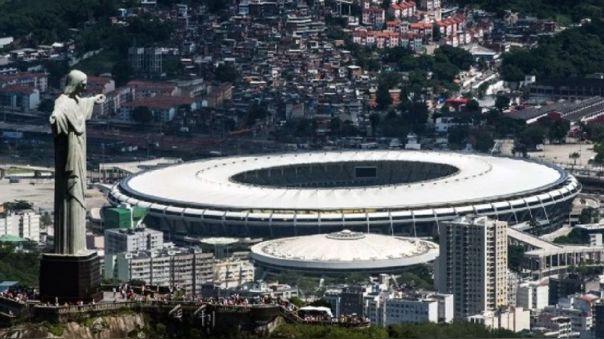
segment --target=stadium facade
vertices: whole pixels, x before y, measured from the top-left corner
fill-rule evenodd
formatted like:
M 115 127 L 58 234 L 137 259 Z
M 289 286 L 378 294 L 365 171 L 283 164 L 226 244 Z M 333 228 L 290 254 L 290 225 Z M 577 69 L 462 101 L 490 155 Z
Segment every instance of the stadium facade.
M 513 224 L 531 221 L 534 233 L 547 232 L 559 228 L 569 215 L 572 201 L 580 191 L 581 185 L 574 177 L 555 165 L 521 159 L 472 154 L 417 151 L 384 150 L 380 151 L 356 151 L 293 153 L 218 158 L 189 162 L 143 172 L 123 180 L 111 189 L 109 199 L 114 206 L 124 203 L 149 209 L 146 225 L 166 231 L 175 239 L 187 236 L 258 236 L 271 238 L 334 232 L 346 229 L 358 232 L 421 236 L 434 234 L 440 223 L 468 214 L 489 216 Z

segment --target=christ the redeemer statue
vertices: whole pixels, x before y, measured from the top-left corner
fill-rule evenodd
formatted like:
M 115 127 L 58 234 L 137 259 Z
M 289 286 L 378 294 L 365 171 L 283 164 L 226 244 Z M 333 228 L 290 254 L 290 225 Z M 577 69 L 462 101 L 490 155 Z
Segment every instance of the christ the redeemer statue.
M 106 97 L 102 94 L 91 97 L 81 97 L 82 92 L 86 89 L 87 77 L 82 71 L 72 70 L 68 75 L 63 94 L 56 99 L 53 112 L 50 117 L 50 122 L 54 136 L 55 152 L 55 182 L 54 253 L 66 255 L 88 255 L 85 236 L 86 230 L 86 211 L 84 198 L 86 187 L 86 120 L 91 119 L 94 103 L 104 103 Z

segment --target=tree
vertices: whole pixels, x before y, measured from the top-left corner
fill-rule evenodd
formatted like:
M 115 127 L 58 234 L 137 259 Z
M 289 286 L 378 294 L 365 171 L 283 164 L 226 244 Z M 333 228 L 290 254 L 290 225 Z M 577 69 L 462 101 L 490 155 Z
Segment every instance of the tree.
M 122 86 L 126 84 L 130 79 L 132 75 L 132 70 L 127 60 L 118 60 L 113 66 L 111 72 L 113 79 L 115 80 L 116 86 Z
M 358 129 L 353 125 L 352 121 L 348 120 L 344 120 L 341 125 L 341 128 L 340 132 L 341 136 L 357 136 L 360 134 Z
M 511 82 L 516 82 L 523 81 L 525 77 L 525 73 L 518 67 L 514 65 L 502 65 L 501 69 L 501 73 L 503 80 Z
M 507 96 L 499 95 L 496 98 L 495 103 L 495 107 L 500 111 L 502 111 L 508 108 L 510 104 L 510 100 Z
M 599 164 L 603 164 L 604 162 L 604 144 L 600 143 L 594 145 L 593 149 L 596 154 L 593 160 L 594 163 Z
M 433 64 L 432 69 L 434 78 L 446 82 L 453 82 L 458 74 L 459 72 L 459 68 L 453 64 L 449 62 L 438 62 Z
M 522 263 L 524 260 L 524 252 L 525 252 L 523 247 L 518 245 L 508 245 L 508 265 L 509 269 L 515 272 L 520 272 L 521 270 Z
M 379 76 L 378 82 L 378 86 L 381 85 L 387 89 L 391 89 L 397 86 L 400 82 L 400 74 L 399 74 L 395 72 L 382 72 Z
M 472 144 L 475 150 L 483 153 L 487 153 L 491 151 L 494 145 L 494 140 L 490 132 L 484 129 L 477 129 L 472 132 L 473 143 Z
M 388 137 L 395 137 L 399 138 L 407 135 L 409 131 L 409 127 L 405 120 L 399 115 L 395 111 L 391 110 L 387 114 L 380 124 L 380 129 L 383 136 Z
M 39 280 L 39 253 L 32 252 L 28 253 L 23 253 L 21 252 L 15 253 L 14 245 L 8 245 L 2 244 L 0 248 L 0 256 L 3 260 L 0 260 L 0 280 L 12 280 L 17 281 L 24 286 L 38 286 Z
M 382 110 L 386 110 L 392 103 L 392 99 L 387 86 L 383 84 L 379 84 L 378 87 L 376 94 L 376 102 L 378 106 L 378 108 Z
M 464 110 L 467 112 L 480 112 L 481 110 L 480 105 L 477 100 L 472 99 L 466 104 Z
M 422 101 L 414 99 L 413 101 L 405 100 L 401 101 L 399 108 L 401 111 L 401 117 L 406 125 L 409 125 L 415 133 L 423 133 L 429 116 L 429 112 L 426 103 Z
M 142 124 L 147 124 L 153 121 L 153 114 L 151 110 L 147 107 L 141 106 L 135 107 L 132 111 L 131 115 L 133 120 L 138 122 Z
M 546 129 L 538 124 L 532 124 L 528 126 L 522 131 L 518 134 L 517 140 L 519 143 L 524 145 L 528 149 L 535 149 L 536 145 L 543 144 L 545 137 Z
M 518 140 L 516 140 L 515 139 L 514 144 L 512 151 L 513 155 L 516 156 L 519 154 L 523 157 L 527 157 L 528 149 L 527 145 L 523 143 Z
M 596 223 L 599 221 L 600 217 L 599 210 L 595 208 L 591 207 L 587 207 L 583 209 L 582 209 L 581 213 L 579 216 L 579 223 L 583 224 Z
M 569 153 L 569 158 L 573 160 L 573 166 L 575 166 L 577 161 L 577 158 L 578 160 L 580 158 L 580 154 L 578 152 L 574 152 L 570 154 Z
M 220 65 L 214 69 L 214 75 L 216 80 L 220 82 L 234 82 L 240 78 L 240 74 L 236 68 L 233 65 L 229 64 L 222 64 Z
M 400 323 L 391 325 L 387 327 L 388 337 L 393 338 L 509 338 L 520 337 L 516 333 L 506 330 L 492 330 L 483 324 L 473 323 L 462 321 L 456 321 L 450 324 L 434 323 L 426 322 L 417 324 L 407 323 Z
M 438 48 L 435 52 L 435 59 L 440 62 L 448 62 L 454 65 L 458 68 L 462 70 L 469 70 L 474 62 L 473 56 L 467 51 L 461 48 L 455 47 L 449 45 L 445 45 Z
M 51 215 L 48 213 L 46 213 L 41 216 L 40 221 L 43 226 L 48 226 L 52 224 L 53 222 Z
M 440 27 L 435 23 L 432 28 L 433 32 L 433 41 L 438 42 L 441 40 L 442 36 L 442 34 L 440 30 Z
M 409 59 L 414 60 L 414 53 L 411 49 L 402 47 L 392 47 L 394 48 L 389 48 L 385 50 L 381 53 L 382 57 L 382 62 L 387 63 L 394 63 L 398 64 L 400 69 L 407 70 L 405 66 L 409 61 Z
M 61 78 L 66 75 L 69 71 L 69 66 L 67 61 L 47 61 L 45 65 L 46 69 L 49 74 L 48 79 L 48 85 L 57 88 L 62 88 L 63 84 L 60 83 Z
M 310 303 L 309 306 L 322 307 L 331 307 L 331 305 L 327 300 L 323 299 L 316 299 L 316 300 Z
M 372 338 L 387 338 L 388 334 L 385 328 L 374 326 L 363 328 L 349 328 L 341 326 L 309 324 L 296 324 L 284 323 L 278 326 L 271 334 L 270 337 L 281 338 L 289 338 L 293 339 L 300 338 L 344 338 L 349 339 Z
M 38 107 L 38 109 L 40 112 L 47 113 L 51 113 L 54 107 L 54 103 L 53 101 L 48 99 L 45 99 L 41 101 Z
M 552 122 L 549 126 L 547 135 L 550 141 L 560 142 L 564 142 L 568 132 L 570 129 L 570 123 L 566 120 L 560 119 Z
M 4 202 L 3 206 L 5 210 L 13 211 L 17 211 L 26 210 L 32 209 L 33 205 L 32 203 L 25 200 L 16 200 L 13 202 Z
M 341 136 L 341 130 L 342 126 L 341 121 L 338 117 L 335 117 L 331 119 L 329 124 L 329 128 L 332 136 L 336 136 L 337 137 Z
M 218 0 L 204 0 L 204 2 L 210 12 L 215 14 L 219 12 L 228 8 L 229 3 L 228 1 Z
M 448 141 L 450 149 L 462 149 L 465 145 L 467 141 L 469 134 L 469 130 L 467 126 L 453 126 L 448 131 Z
M 288 120 L 285 124 L 274 133 L 277 140 L 285 141 L 289 141 L 292 137 L 301 138 L 305 138 L 314 137 L 316 131 L 317 125 L 316 120 L 312 119 L 302 118 Z
M 564 244 L 585 244 L 589 242 L 589 237 L 588 233 L 578 228 L 573 228 L 567 235 L 558 237 L 554 239 L 553 243 Z M 584 223 L 591 223 L 592 219 L 591 218 L 585 221 Z M 584 222 L 578 221 L 582 224 Z M 583 211 L 582 214 L 583 216 Z
M 261 103 L 257 102 L 254 102 L 250 107 L 247 113 L 246 125 L 249 127 L 249 126 L 253 126 L 256 122 L 258 120 L 265 119 L 268 115 L 268 111 L 266 108 L 266 106 Z
M 564 81 L 564 79 L 582 77 L 587 74 L 593 73 L 604 68 L 604 60 L 591 60 L 588 55 L 599 55 L 604 53 L 604 31 L 601 26 L 603 22 L 601 18 L 596 18 L 590 23 L 581 26 L 568 29 L 552 37 L 539 39 L 538 47 L 533 49 L 514 49 L 503 55 L 501 73 L 505 81 L 522 81 L 526 74 L 533 74 L 539 79 L 556 79 Z
M 384 10 L 388 10 L 391 6 L 392 1 L 390 0 L 382 0 L 381 6 Z
M 379 125 L 380 121 L 381 118 L 379 114 L 374 112 L 375 113 L 371 113 L 369 117 L 372 133 L 372 134 L 375 138 L 376 134 L 376 130 L 378 125 Z
M 303 300 L 298 297 L 294 296 L 289 299 L 289 300 L 291 303 L 298 307 L 302 307 L 305 304 Z

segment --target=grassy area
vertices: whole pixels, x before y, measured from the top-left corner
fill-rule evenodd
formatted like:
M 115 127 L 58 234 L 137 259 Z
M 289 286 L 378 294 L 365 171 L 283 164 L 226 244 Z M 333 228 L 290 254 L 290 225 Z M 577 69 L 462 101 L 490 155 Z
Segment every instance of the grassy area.
M 8 245 L 3 245 L 0 249 L 0 281 L 7 280 L 11 280 L 18 281 L 25 286 L 34 287 L 38 286 L 39 274 L 39 253 L 13 253 L 12 246 Z
M 589 237 L 588 233 L 574 227 L 568 235 L 555 238 L 553 242 L 557 244 L 583 245 L 589 243 Z
M 98 54 L 82 61 L 72 67 L 75 69 L 78 69 L 88 74 L 92 74 L 97 75 L 104 73 L 109 73 L 111 72 L 116 60 L 119 60 L 117 52 L 110 50 L 103 50 Z
M 271 335 L 272 338 L 345 338 L 349 339 L 358 338 L 388 338 L 388 333 L 386 329 L 378 327 L 372 327 L 361 329 L 350 329 L 336 326 L 318 325 L 286 324 L 282 324 Z
M 451 324 L 420 323 L 418 324 L 407 323 L 390 326 L 386 328 L 373 326 L 368 328 L 344 328 L 336 326 L 292 324 L 281 324 L 271 335 L 272 338 L 344 338 L 348 339 L 357 338 L 517 338 L 523 336 L 506 330 L 490 330 L 483 325 L 464 322 L 455 322 Z

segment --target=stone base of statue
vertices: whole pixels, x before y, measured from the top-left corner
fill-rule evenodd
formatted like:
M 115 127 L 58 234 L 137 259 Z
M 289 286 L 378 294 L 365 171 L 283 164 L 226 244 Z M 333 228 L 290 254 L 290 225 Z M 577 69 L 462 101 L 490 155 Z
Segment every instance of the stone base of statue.
M 40 301 L 45 302 L 54 303 L 58 301 L 61 304 L 66 303 L 76 303 L 80 302 L 88 303 L 93 301 L 98 301 L 102 299 L 102 291 L 100 291 L 100 259 L 94 251 L 84 255 L 67 255 L 47 253 L 42 255 L 40 266 Z

